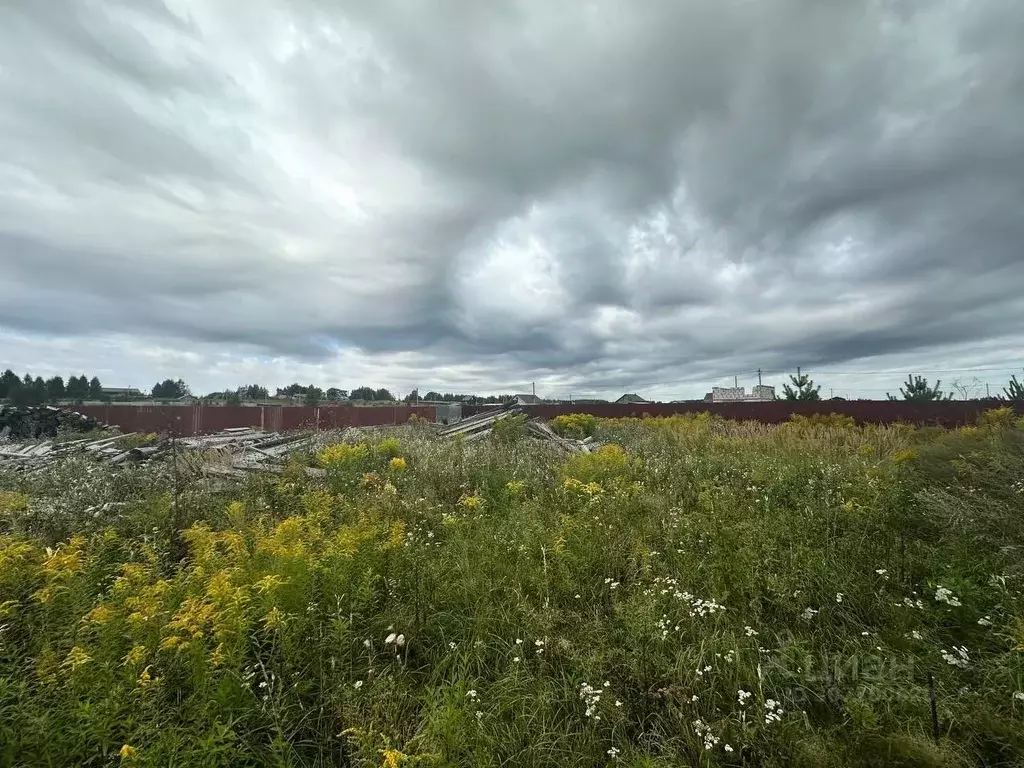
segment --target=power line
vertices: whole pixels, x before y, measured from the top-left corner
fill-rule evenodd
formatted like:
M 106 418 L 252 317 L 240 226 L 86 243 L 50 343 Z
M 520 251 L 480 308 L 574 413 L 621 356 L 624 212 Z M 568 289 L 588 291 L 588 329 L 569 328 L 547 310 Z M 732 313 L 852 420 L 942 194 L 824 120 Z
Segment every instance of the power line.
M 980 367 L 933 369 L 898 369 L 886 371 L 835 371 L 812 369 L 815 375 L 844 376 L 877 375 L 891 376 L 909 374 L 936 374 L 966 372 L 1009 372 L 1021 370 L 1024 364 L 1010 367 Z M 760 374 L 779 375 L 789 375 L 793 370 L 781 370 L 771 371 L 761 370 Z
M 991 372 L 1012 373 L 1024 370 L 1024 362 L 1016 365 L 1001 367 L 980 366 L 972 367 L 933 369 L 901 369 L 885 371 L 836 371 L 809 369 L 800 365 L 800 371 L 816 378 L 831 376 L 877 376 L 900 377 L 911 375 L 942 375 L 952 373 L 972 373 Z M 696 389 L 708 386 L 708 382 L 714 382 L 729 378 L 746 377 L 756 377 L 760 383 L 765 376 L 787 376 L 795 372 L 791 370 L 769 370 L 759 369 L 754 371 L 719 375 L 708 374 L 700 380 L 692 379 L 686 380 Z M 655 382 L 628 382 L 610 383 L 598 390 L 590 390 L 594 393 L 626 388 L 654 389 L 677 386 L 681 383 L 679 379 L 669 381 Z M 885 392 L 892 389 L 870 388 L 846 385 L 844 391 Z M 587 397 L 585 393 L 575 392 L 576 398 Z

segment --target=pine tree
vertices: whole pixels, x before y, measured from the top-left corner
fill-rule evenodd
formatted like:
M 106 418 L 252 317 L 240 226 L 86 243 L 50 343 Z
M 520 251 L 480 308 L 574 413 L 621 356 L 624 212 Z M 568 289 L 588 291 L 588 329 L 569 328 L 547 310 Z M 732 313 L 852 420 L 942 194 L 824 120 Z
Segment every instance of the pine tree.
M 785 383 L 783 387 L 786 400 L 795 401 L 819 401 L 821 398 L 819 392 L 821 386 L 815 386 L 813 380 L 805 374 L 801 374 L 799 368 L 796 376 L 791 375 L 790 378 L 792 385 Z
M 1020 382 L 1014 373 L 1004 391 L 1005 400 L 1016 401 L 1024 401 L 1024 383 Z
M 55 376 L 46 381 L 46 385 L 48 396 L 51 401 L 55 401 L 65 397 L 66 389 L 64 381 L 61 376 Z
M 905 401 L 918 402 L 947 401 L 952 400 L 953 396 L 952 392 L 944 394 L 940 388 L 941 380 L 937 380 L 934 387 L 930 386 L 925 378 L 918 375 L 908 375 L 908 379 L 900 391 L 903 398 L 899 398 L 887 393 L 887 398 L 891 401 L 896 401 L 901 399 Z

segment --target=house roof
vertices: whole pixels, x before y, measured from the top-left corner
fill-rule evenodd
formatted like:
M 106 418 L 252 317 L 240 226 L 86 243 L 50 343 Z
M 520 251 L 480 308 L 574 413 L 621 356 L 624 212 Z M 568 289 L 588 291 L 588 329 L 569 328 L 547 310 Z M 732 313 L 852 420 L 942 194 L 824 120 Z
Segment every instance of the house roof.
M 533 404 L 539 404 L 543 401 L 537 396 L 532 394 L 516 394 L 515 398 L 519 404 L 524 404 L 528 405 Z
M 647 403 L 648 401 L 637 394 L 633 393 L 626 393 L 616 400 L 616 403 Z

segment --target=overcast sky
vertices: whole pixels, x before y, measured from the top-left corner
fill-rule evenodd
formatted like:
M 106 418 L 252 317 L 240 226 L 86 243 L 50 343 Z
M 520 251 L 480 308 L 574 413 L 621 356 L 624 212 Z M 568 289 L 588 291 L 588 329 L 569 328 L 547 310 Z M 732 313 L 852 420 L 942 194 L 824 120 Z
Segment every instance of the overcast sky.
M 104 384 L 148 388 L 158 379 L 181 376 L 200 392 L 248 383 L 386 386 L 394 390 L 529 391 L 554 396 L 636 392 L 665 399 L 700 396 L 715 383 L 755 384 L 757 371 L 815 370 L 825 393 L 885 397 L 905 376 L 851 375 L 850 371 L 943 371 L 942 380 L 1002 384 L 1024 361 L 1024 7 L 1022 0 L 492 0 L 10 0 L 0 5 L 0 366 L 41 374 L 98 373 Z

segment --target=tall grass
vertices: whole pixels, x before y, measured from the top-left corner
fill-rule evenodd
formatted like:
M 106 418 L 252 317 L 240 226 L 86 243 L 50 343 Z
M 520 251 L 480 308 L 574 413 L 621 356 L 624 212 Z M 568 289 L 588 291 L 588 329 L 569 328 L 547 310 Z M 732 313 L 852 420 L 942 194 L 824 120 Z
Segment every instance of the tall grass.
M 1024 752 L 1024 523 L 1024 429 L 996 415 L 974 429 L 946 432 L 804 420 L 773 427 L 697 417 L 608 421 L 585 427 L 608 445 L 594 454 L 572 457 L 509 432 L 490 442 L 437 442 L 421 429 L 296 457 L 286 473 L 223 492 L 194 483 L 177 495 L 166 467 L 114 473 L 74 462 L 35 476 L 0 477 L 0 765 L 294 766 L 501 765 L 995 766 L 1016 764 Z M 172 502 L 188 527 L 170 530 Z M 309 477 L 305 464 L 326 467 L 326 477 Z

